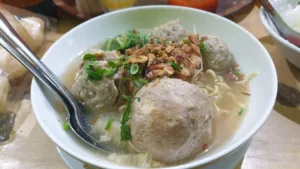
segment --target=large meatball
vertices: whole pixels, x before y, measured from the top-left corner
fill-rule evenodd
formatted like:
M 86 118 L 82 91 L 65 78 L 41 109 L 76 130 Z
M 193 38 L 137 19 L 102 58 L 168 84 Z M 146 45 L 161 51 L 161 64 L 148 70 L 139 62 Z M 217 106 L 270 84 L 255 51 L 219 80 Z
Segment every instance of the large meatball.
M 174 21 L 170 21 L 165 24 L 162 25 L 154 29 L 153 33 L 152 31 L 152 36 L 155 38 L 162 38 L 169 41 L 173 41 L 178 42 L 184 38 L 185 37 L 187 37 L 187 33 L 186 32 L 182 25 L 180 25 L 178 20 L 172 20 Z
M 220 37 L 212 36 L 206 36 L 204 41 L 203 42 L 205 48 L 204 57 L 205 64 L 209 70 L 210 69 L 211 69 L 218 72 L 223 71 L 229 68 L 231 63 L 232 63 L 232 56 L 227 46 L 224 42 L 224 41 L 219 38 Z
M 72 92 L 74 95 L 76 97 L 84 102 L 84 104 L 93 109 L 96 109 L 108 106 L 114 104 L 119 93 L 118 90 L 115 85 L 114 79 L 111 77 L 104 77 L 100 80 L 98 80 L 92 81 L 88 79 L 87 72 L 83 69 L 81 69 L 77 74 L 75 81 L 75 82 L 72 88 Z M 104 61 L 96 61 L 95 66 L 96 67 L 104 67 L 106 66 L 106 62 Z
M 133 144 L 142 152 L 148 152 L 153 155 L 153 159 L 168 163 L 173 163 L 191 156 L 195 155 L 205 148 L 210 141 L 212 134 L 212 104 L 205 92 L 197 86 L 178 79 L 163 79 L 151 83 L 141 89 L 136 95 L 136 97 L 141 98 L 135 100 L 132 105 L 131 116 L 131 131 Z

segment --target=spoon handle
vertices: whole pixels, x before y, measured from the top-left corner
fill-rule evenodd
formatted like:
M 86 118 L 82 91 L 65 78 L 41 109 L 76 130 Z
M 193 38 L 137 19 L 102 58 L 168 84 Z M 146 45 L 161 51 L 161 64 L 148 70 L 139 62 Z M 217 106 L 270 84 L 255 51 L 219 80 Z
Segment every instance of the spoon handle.
M 13 28 L 6 19 L 2 13 L 0 13 L 0 45 L 2 46 L 10 53 L 31 72 L 32 72 L 35 77 L 41 81 L 48 87 L 56 93 L 62 100 L 62 101 L 68 105 L 70 105 L 70 100 L 73 99 L 72 95 L 61 82 L 47 66 L 42 63 L 38 58 L 24 42 L 22 39 Z

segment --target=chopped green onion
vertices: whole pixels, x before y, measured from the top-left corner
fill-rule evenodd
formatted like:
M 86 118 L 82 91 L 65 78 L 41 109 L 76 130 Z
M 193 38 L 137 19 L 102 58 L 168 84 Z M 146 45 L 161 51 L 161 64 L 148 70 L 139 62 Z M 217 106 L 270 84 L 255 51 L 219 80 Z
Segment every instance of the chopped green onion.
M 127 59 L 123 56 L 120 56 L 119 58 L 113 61 L 108 61 L 108 65 L 113 68 L 117 68 L 123 65 L 124 65 L 124 64 L 126 60 Z
M 171 62 L 171 66 L 176 70 L 182 70 L 183 68 L 178 64 L 174 62 Z
M 105 51 L 112 51 L 117 49 L 118 47 L 118 43 L 116 39 L 114 38 L 109 38 L 105 43 L 103 47 L 101 48 Z
M 122 95 L 124 96 L 121 96 L 127 100 L 127 102 L 126 107 L 122 117 L 121 126 L 121 141 L 126 141 L 131 140 L 132 136 L 131 135 L 131 131 L 130 127 L 126 124 L 129 120 L 130 118 L 131 102 L 132 104 L 131 96 Z
M 63 128 L 65 131 L 69 131 L 71 128 L 69 123 L 68 122 L 64 122 L 63 124 Z
M 104 73 L 106 76 L 113 76 L 115 74 L 116 68 L 109 68 L 105 69 L 102 70 L 105 70 Z
M 96 61 L 96 56 L 92 54 L 85 54 L 83 58 L 84 61 Z
M 139 72 L 139 65 L 137 64 L 132 64 L 130 67 L 130 74 L 135 75 Z
M 238 116 L 239 116 L 243 115 L 244 111 L 244 109 L 241 109 L 238 114 Z
M 207 51 L 205 46 L 203 42 L 200 42 L 200 46 L 199 44 L 200 50 L 202 55 L 204 55 L 206 52 Z
M 131 130 L 129 126 L 127 124 L 121 123 L 121 141 L 127 141 L 132 139 Z
M 234 71 L 233 74 L 237 76 L 241 75 L 240 74 L 240 72 L 238 71 Z
M 116 68 L 117 66 L 115 62 L 113 61 L 109 61 L 107 62 L 108 66 L 109 66 L 113 68 Z
M 113 122 L 113 119 L 111 118 L 109 118 L 106 125 L 105 130 L 109 130 L 110 129 Z
M 138 81 L 143 84 L 148 84 L 150 82 L 148 80 L 141 78 L 137 78 Z
M 131 96 L 123 95 L 121 96 L 128 101 L 130 101 L 131 100 Z
M 124 36 L 120 36 L 116 38 L 118 45 L 117 51 L 118 50 L 120 50 L 125 48 L 125 45 L 126 41 L 125 43 L 126 40 Z
M 183 38 L 183 42 L 186 44 L 189 44 L 190 42 L 188 38 Z
M 109 51 L 110 50 L 113 39 L 114 38 L 109 38 L 105 43 L 105 44 L 102 49 L 105 51 Z

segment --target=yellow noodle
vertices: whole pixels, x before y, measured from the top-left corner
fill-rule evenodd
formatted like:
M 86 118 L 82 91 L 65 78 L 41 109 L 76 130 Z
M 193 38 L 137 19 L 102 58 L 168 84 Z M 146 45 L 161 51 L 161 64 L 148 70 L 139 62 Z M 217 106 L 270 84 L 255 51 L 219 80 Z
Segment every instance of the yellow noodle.
M 254 72 L 255 73 L 251 73 L 246 79 L 242 81 L 237 81 L 233 83 L 240 84 L 244 84 L 249 83 L 252 79 L 258 75 L 258 73 Z
M 216 84 L 214 87 L 213 93 L 212 91 L 209 95 L 212 96 L 218 95 L 220 93 L 219 88 Z
M 227 85 L 227 84 L 223 82 L 220 82 L 216 84 L 220 86 L 221 86 L 227 89 L 228 90 L 232 89 Z
M 217 77 L 217 76 L 213 70 L 210 69 L 206 71 L 206 74 L 211 75 L 215 80 Z
M 213 92 L 214 90 L 215 89 L 207 85 L 205 85 L 205 89 L 208 91 L 209 91 Z

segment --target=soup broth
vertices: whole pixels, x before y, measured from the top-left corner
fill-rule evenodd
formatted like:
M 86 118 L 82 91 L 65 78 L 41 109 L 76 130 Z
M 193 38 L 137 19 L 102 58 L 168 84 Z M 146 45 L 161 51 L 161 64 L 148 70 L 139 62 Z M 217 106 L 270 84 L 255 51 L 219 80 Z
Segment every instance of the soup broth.
M 226 83 L 230 89 L 220 88 L 220 94 L 223 97 L 212 97 L 212 100 L 216 100 L 216 104 L 221 111 L 219 112 L 214 111 L 213 122 L 213 138 L 208 146 L 204 152 L 214 149 L 223 144 L 227 141 L 233 136 L 240 126 L 247 112 L 246 107 L 248 104 L 250 98 L 249 87 L 248 83 L 237 84 L 235 83 Z M 71 90 L 74 83 L 76 75 L 80 66 L 83 55 L 81 54 L 72 61 L 68 66 L 65 72 L 61 77 L 64 84 Z M 91 115 L 94 120 L 91 122 L 95 125 L 96 121 L 100 118 L 107 119 L 109 116 L 116 120 L 120 120 L 122 115 L 119 111 L 119 105 L 116 105 L 116 107 L 112 107 L 108 110 L 103 110 L 100 116 L 98 112 L 91 114 Z M 164 164 L 154 161 L 153 165 L 158 167 L 160 166 L 164 166 Z M 115 152 L 122 154 L 127 152 L 123 149 L 119 149 Z M 99 139 L 99 133 L 94 131 L 94 135 Z M 221 78 L 226 78 L 224 74 L 220 74 Z M 233 95 L 235 98 L 228 96 L 228 93 Z M 187 160 L 184 160 L 177 163 L 182 163 Z M 104 129 L 106 121 L 102 126 Z M 83 53 L 88 53 L 89 50 Z M 59 110 L 62 111 L 62 108 Z M 98 46 L 101 47 L 101 45 Z
M 247 107 L 250 98 L 249 81 L 256 75 L 253 74 L 245 78 L 224 42 L 217 37 L 211 36 L 205 36 L 201 38 L 197 35 L 185 35 L 180 25 L 176 22 L 172 22 L 155 29 L 155 31 L 164 30 L 160 32 L 154 32 L 148 40 L 146 35 L 133 30 L 127 32 L 125 37 L 119 36 L 115 39 L 111 38 L 103 44 L 99 44 L 85 51 L 72 61 L 61 78 L 64 83 L 87 106 L 93 106 L 90 114 L 91 134 L 99 141 L 115 147 L 108 159 L 121 165 L 130 165 L 145 168 L 177 165 L 218 147 L 227 142 L 237 131 L 246 115 Z M 144 137 L 154 138 L 149 136 L 158 131 L 157 138 L 145 144 L 143 138 L 136 134 L 140 130 L 144 130 L 142 134 L 152 131 Z M 159 158 L 160 150 L 170 146 L 170 152 L 176 152 L 167 157 Z M 138 128 L 132 127 L 140 122 L 137 118 L 144 117 L 145 122 Z M 139 36 L 139 40 L 135 39 L 126 44 L 128 36 Z M 181 150 L 173 149 L 178 143 L 186 147 Z M 155 145 L 165 145 L 155 150 L 149 147 Z M 154 39 L 156 35 L 163 36 L 168 32 L 165 38 Z M 159 90 L 169 96 L 162 94 L 157 97 L 157 91 L 153 90 Z M 204 136 L 193 135 L 193 132 L 200 132 Z M 156 118 L 153 113 L 158 114 L 157 123 L 152 119 Z M 187 148 L 186 142 L 190 142 L 192 149 Z M 174 135 L 178 135 L 178 141 L 174 143 Z M 106 102 L 109 106 L 104 106 L 98 102 Z M 178 109 L 173 109 L 168 105 L 178 106 Z M 144 145 L 148 145 L 148 152 L 144 150 Z M 179 103 L 180 100 L 192 106 Z M 194 90 L 196 92 L 192 93 L 186 89 Z M 172 24 L 172 29 L 169 29 L 168 24 Z M 150 125 L 149 130 L 143 127 Z M 173 135 L 167 132 L 176 131 Z M 165 140 L 171 141 L 166 145 Z M 187 139 L 181 135 L 188 135 Z M 176 90 L 169 91 L 171 87 Z M 115 50 L 110 50 L 112 45 Z M 165 132 L 161 135 L 159 131 Z M 199 100 L 195 100 L 194 95 Z M 114 102 L 109 104 L 110 100 Z

